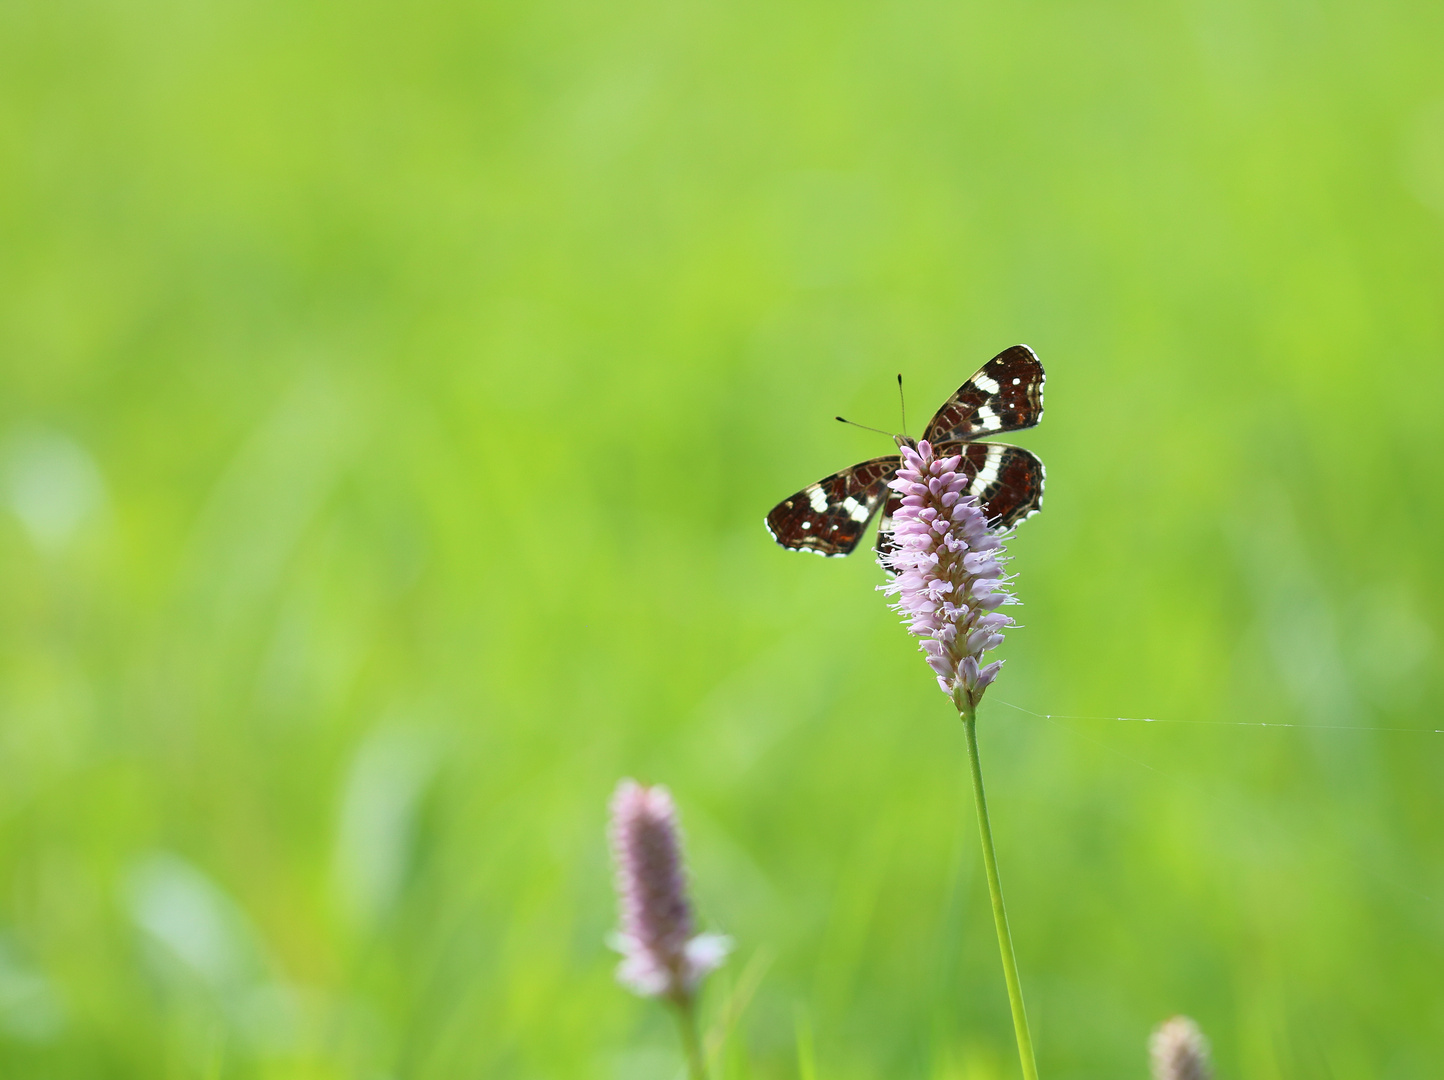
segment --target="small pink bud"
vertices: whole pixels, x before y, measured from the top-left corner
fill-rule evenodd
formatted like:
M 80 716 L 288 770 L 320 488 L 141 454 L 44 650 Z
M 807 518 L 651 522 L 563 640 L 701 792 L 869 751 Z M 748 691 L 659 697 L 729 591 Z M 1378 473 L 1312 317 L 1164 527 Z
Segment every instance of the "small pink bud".
M 1157 1028 L 1151 1037 L 1149 1046 L 1154 1080 L 1209 1080 L 1212 1074 L 1209 1060 L 1208 1043 L 1195 1022 L 1188 1017 L 1179 1015 L 1165 1022 Z

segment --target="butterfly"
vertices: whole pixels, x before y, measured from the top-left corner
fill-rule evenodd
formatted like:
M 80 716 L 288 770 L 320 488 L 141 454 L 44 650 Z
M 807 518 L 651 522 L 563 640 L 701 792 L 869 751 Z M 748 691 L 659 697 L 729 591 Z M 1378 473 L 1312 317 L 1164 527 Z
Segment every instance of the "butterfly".
M 962 455 L 959 470 L 971 479 L 966 491 L 975 496 L 994 528 L 1007 528 L 1039 511 L 1046 477 L 1042 461 L 1028 450 L 1010 444 L 974 441 L 985 436 L 1031 428 L 1040 421 L 1043 409 L 1044 370 L 1034 351 L 1021 343 L 1004 350 L 973 374 L 936 413 L 922 434 L 940 457 Z M 891 549 L 892 519 L 901 502 L 898 495 L 887 487 L 902 465 L 899 454 L 867 460 L 820 480 L 775 505 L 764 521 L 773 540 L 787 549 L 844 557 L 855 549 L 871 518 L 883 507 L 877 540 L 879 554 Z M 917 446 L 913 439 L 894 435 L 897 446 Z

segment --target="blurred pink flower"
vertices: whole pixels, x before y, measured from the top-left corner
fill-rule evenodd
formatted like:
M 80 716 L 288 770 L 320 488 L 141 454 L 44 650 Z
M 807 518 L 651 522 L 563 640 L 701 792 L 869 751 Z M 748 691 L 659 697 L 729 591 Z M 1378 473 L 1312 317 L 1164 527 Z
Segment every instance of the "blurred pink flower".
M 1212 1074 L 1209 1062 L 1208 1043 L 1195 1022 L 1188 1017 L 1179 1015 L 1172 1018 L 1159 1026 L 1150 1038 L 1150 1053 L 1154 1080 L 1209 1080 Z
M 618 980 L 640 995 L 664 997 L 682 1004 L 691 999 L 701 978 L 721 964 L 731 945 L 726 937 L 714 934 L 695 934 L 692 913 L 688 900 L 676 810 L 668 790 L 662 786 L 645 787 L 627 778 L 619 784 L 611 802 L 611 840 L 617 871 L 616 880 L 620 903 L 621 928 L 612 943 L 624 956 L 618 970 Z

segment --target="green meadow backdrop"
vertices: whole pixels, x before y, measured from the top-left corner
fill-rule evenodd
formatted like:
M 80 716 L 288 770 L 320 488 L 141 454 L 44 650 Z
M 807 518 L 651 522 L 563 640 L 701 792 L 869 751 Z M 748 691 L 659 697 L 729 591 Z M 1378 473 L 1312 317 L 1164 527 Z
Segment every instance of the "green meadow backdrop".
M 1027 341 L 1048 365 L 1046 419 L 1020 439 L 1048 463 L 1046 507 L 1013 542 L 1021 620 L 979 724 L 1000 858 L 1044 1078 L 1143 1078 L 1149 1029 L 1180 1010 L 1198 1018 L 1226 1080 L 1414 1080 L 1444 1070 L 1444 743 L 1440 669 L 1444 575 L 1444 6 L 1401 0 L 964 0 L 536 0 L 10 0 L 0 5 L 0 1074 L 18 1078 L 673 1079 L 680 1063 L 667 1016 L 615 985 L 605 803 L 620 776 L 670 784 L 681 807 L 702 921 L 737 942 L 705 1000 L 723 1080 L 1005 1080 L 1018 1074 L 956 719 L 882 596 L 871 559 L 823 560 L 780 551 L 760 523 L 774 501 L 889 444 L 832 416 L 896 428 L 895 373 L 905 373 L 912 426 L 1001 347 Z

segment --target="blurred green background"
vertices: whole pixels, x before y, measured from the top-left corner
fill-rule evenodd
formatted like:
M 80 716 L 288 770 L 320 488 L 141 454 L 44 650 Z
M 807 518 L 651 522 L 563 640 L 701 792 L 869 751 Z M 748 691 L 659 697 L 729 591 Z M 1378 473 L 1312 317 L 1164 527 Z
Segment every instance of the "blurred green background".
M 894 373 L 906 373 L 915 423 L 998 349 L 1026 340 L 1048 364 L 1048 416 L 1021 440 L 1048 462 L 1047 505 L 1013 543 L 1023 619 L 980 722 L 1001 864 L 1045 1078 L 1143 1078 L 1148 1029 L 1184 1010 L 1213 1038 L 1221 1078 L 1422 1078 L 1444 1069 L 1444 721 L 1439 702 L 1444 371 L 1444 10 L 1437 3 L 1275 0 L 741 3 L 237 0 L 7 0 L 0 21 L 0 1074 L 52 1078 L 674 1078 L 678 1060 L 667 1016 L 615 986 L 604 804 L 621 775 L 670 784 L 681 806 L 703 920 L 738 943 L 706 999 L 726 1078 L 1007 1078 L 1017 1073 L 956 719 L 880 595 L 876 565 L 789 555 L 769 542 L 760 519 L 778 498 L 887 444 L 831 416 L 895 427 Z

